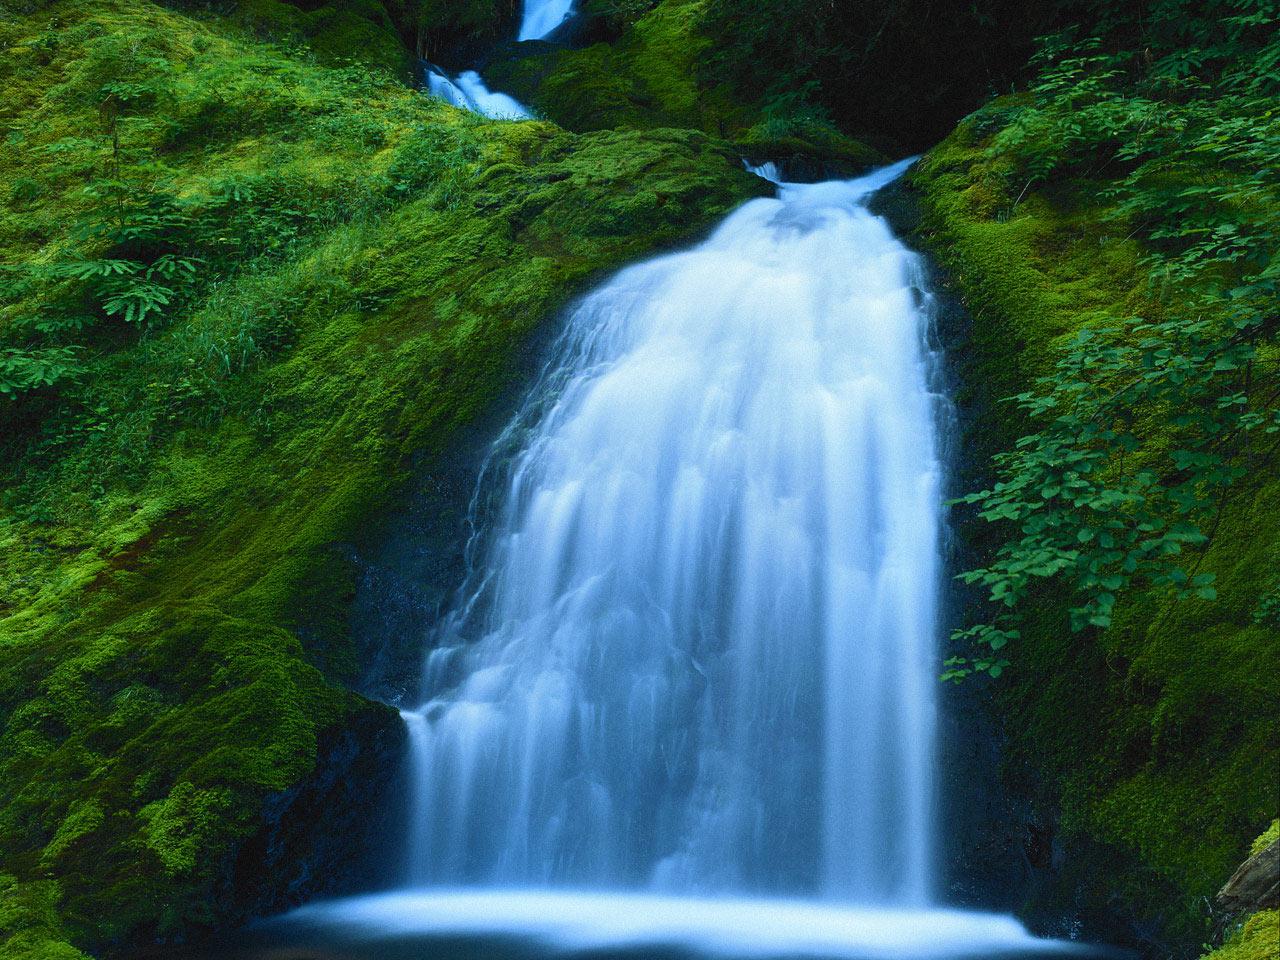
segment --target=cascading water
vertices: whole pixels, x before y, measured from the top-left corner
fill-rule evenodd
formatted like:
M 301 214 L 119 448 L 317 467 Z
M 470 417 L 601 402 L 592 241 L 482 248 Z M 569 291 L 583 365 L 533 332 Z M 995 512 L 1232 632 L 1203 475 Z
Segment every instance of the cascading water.
M 518 427 L 527 440 L 511 467 L 505 506 L 474 591 L 428 658 L 426 705 L 408 715 L 417 782 L 410 872 L 415 883 L 540 884 L 822 895 L 863 902 L 925 903 L 929 895 L 939 491 L 928 311 L 916 260 L 860 202 L 903 164 L 857 181 L 783 186 L 779 198 L 749 202 L 698 248 L 628 269 L 586 299 L 571 317 L 558 368 Z
M 528 119 L 532 115 L 519 101 L 507 94 L 490 90 L 478 72 L 473 70 L 464 71 L 455 78 L 451 78 L 439 71 L 432 69 L 427 73 L 426 80 L 429 93 L 459 108 L 472 111 L 494 119 Z
M 478 71 L 468 70 L 453 78 L 438 69 L 429 66 L 425 79 L 429 93 L 458 107 L 496 119 L 529 119 L 532 115 L 526 107 L 508 94 L 490 90 Z M 517 39 L 521 41 L 544 39 L 571 17 L 573 12 L 573 0 L 525 0 Z
M 573 14 L 574 0 L 523 0 L 522 21 L 517 39 L 521 41 L 543 39 L 547 37 L 568 20 Z
M 408 883 L 390 892 L 308 905 L 259 928 L 264 959 L 282 947 L 359 960 L 484 955 L 542 959 L 642 948 L 656 956 L 886 960 L 1037 957 L 1072 945 L 1032 938 L 1014 918 L 934 906 L 933 789 L 940 502 L 938 362 L 929 345 L 930 301 L 917 260 L 865 206 L 867 195 L 902 172 L 905 162 L 854 181 L 779 185 L 779 196 L 745 204 L 699 247 L 624 270 L 579 304 L 550 367 L 490 458 L 501 506 L 484 531 L 463 599 L 435 636 L 425 669 L 426 703 L 404 714 L 411 741 L 413 789 Z M 754 168 L 777 183 L 777 168 Z

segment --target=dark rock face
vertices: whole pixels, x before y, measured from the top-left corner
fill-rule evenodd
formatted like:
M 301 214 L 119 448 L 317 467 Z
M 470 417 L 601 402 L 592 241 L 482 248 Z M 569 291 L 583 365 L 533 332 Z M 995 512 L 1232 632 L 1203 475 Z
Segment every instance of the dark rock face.
M 1276 840 L 1244 862 L 1217 894 L 1217 901 L 1226 910 L 1232 913 L 1242 913 L 1280 907 L 1280 840 Z
M 392 800 L 400 793 L 404 752 L 404 726 L 395 710 L 370 702 L 351 724 L 331 729 L 321 743 L 315 774 L 303 783 L 270 799 L 262 810 L 260 831 L 241 846 L 221 894 L 227 916 L 241 920 L 277 913 L 319 895 L 337 895 L 370 888 L 395 875 L 388 865 L 396 856 L 390 841 L 401 835 L 401 812 Z

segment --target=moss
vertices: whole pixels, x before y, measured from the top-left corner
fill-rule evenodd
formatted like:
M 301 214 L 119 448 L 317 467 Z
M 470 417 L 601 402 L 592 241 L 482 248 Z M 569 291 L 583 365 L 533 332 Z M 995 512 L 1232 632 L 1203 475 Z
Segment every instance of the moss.
M 194 935 L 233 915 L 225 888 L 230 873 L 264 888 L 264 902 L 286 903 L 281 876 L 240 856 L 267 830 L 264 812 L 319 778 L 324 746 L 348 731 L 386 727 L 388 710 L 344 690 L 359 668 L 346 621 L 354 574 L 350 549 L 407 478 L 411 461 L 428 464 L 516 381 L 529 337 L 586 284 L 625 261 L 687 237 L 763 187 L 720 140 L 689 130 L 611 131 L 575 136 L 544 123 L 500 123 L 460 113 L 367 71 L 326 68 L 213 21 L 194 19 L 138 0 L 66 1 L 0 23 L 7 140 L 0 147 L 0 181 L 32 180 L 25 209 L 0 213 L 0 252 L 11 263 L 66 256 L 74 224 L 93 210 L 79 186 L 105 163 L 99 90 L 125 76 L 156 91 L 121 126 L 122 147 L 148 159 L 136 173 L 195 217 L 203 273 L 180 307 L 147 334 L 99 320 L 80 380 L 17 410 L 23 430 L 6 435 L 0 467 L 0 717 L 0 866 L 41 913 L 15 912 L 24 943 L 69 941 L 93 948 Z M 64 304 L 64 286 L 25 280 L 0 314 L 0 334 L 18 335 L 23 317 Z M 156 52 L 144 61 L 120 55 L 120 45 Z
M 1205 955 L 1204 960 L 1274 960 L 1280 956 L 1280 910 L 1259 911 L 1241 925 L 1221 947 Z
M 386 70 L 393 75 L 406 79 L 412 77 L 414 66 L 413 58 L 387 8 L 377 0 L 323 4 L 318 5 L 286 2 L 282 0 L 237 0 L 236 19 L 265 37 L 279 41 L 300 41 L 306 44 L 323 63 L 336 64 L 354 62 Z
M 43 880 L 22 884 L 12 875 L 0 874 L 0 954 L 8 960 L 87 960 L 86 955 L 72 946 L 57 914 L 56 907 L 60 896 L 57 884 L 53 881 Z
M 1249 852 L 1250 856 L 1255 856 L 1272 844 L 1280 840 L 1280 819 L 1274 819 L 1266 831 L 1254 840 Z
M 1274 812 L 1274 785 L 1261 771 L 1277 769 L 1280 753 L 1270 708 L 1280 697 L 1280 673 L 1273 631 L 1257 621 L 1255 611 L 1273 584 L 1280 520 L 1274 505 L 1280 486 L 1264 478 L 1243 488 L 1226 506 L 1201 563 L 1218 574 L 1218 601 L 1175 601 L 1162 589 L 1136 590 L 1124 597 L 1113 627 L 1101 633 L 1072 634 L 1062 600 L 1045 595 L 1035 600 L 1010 674 L 1000 683 L 996 706 L 1010 738 L 1005 767 L 1009 785 L 1060 812 L 1060 828 L 1072 854 L 1069 866 L 1025 907 L 1041 917 L 1070 908 L 1099 922 L 1120 908 L 1135 925 L 1149 925 L 1157 916 L 1172 939 L 1199 943 L 1207 923 L 1200 909 L 1245 854 L 1249 840 Z M 998 157 L 985 152 L 984 118 L 1003 109 L 999 100 L 929 154 L 914 178 L 925 212 L 922 240 L 937 254 L 972 315 L 972 331 L 959 359 L 960 404 L 971 416 L 966 487 L 989 483 L 988 457 L 1011 446 L 1029 426 L 1000 402 L 1048 372 L 1063 341 L 1090 324 L 1111 317 L 1158 316 L 1166 307 L 1140 266 L 1140 250 L 1100 201 L 1101 183 L 1060 181 L 1037 192 L 1010 183 Z M 974 520 L 961 527 L 973 556 L 992 548 L 990 533 Z
M 488 70 L 489 79 L 496 87 L 511 91 L 539 114 L 571 130 L 580 131 L 660 125 L 665 118 L 659 104 L 629 68 L 625 58 L 608 43 L 598 43 L 581 49 L 559 49 L 548 46 L 536 53 L 504 58 Z
M 701 74 L 711 43 L 701 30 L 707 0 L 667 0 L 641 8 L 612 41 L 596 43 L 581 49 L 565 49 L 546 44 L 512 44 L 486 72 L 495 86 L 511 91 L 541 115 L 573 131 L 630 128 L 684 127 L 701 129 L 733 140 L 738 150 L 754 158 L 828 162 L 834 170 L 855 172 L 886 161 L 882 154 L 841 133 L 830 122 L 792 122 L 781 116 L 765 119 L 760 103 L 740 103 L 725 87 L 706 84 Z

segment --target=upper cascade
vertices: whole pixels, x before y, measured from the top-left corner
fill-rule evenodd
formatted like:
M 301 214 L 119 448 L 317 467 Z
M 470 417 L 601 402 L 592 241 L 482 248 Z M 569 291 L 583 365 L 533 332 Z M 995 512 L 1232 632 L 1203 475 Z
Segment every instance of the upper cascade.
M 478 71 L 468 70 L 453 78 L 433 67 L 429 67 L 426 76 L 427 89 L 432 95 L 447 101 L 455 106 L 495 119 L 529 119 L 533 115 L 524 105 L 508 94 L 490 90 Z M 517 39 L 521 41 L 543 39 L 553 32 L 573 15 L 573 0 L 525 0 L 522 19 Z
M 573 15 L 574 0 L 524 0 L 522 20 L 517 38 L 520 41 L 544 39 L 557 29 Z
M 445 100 L 457 107 L 475 112 L 494 119 L 527 119 L 531 117 L 530 112 L 516 99 L 506 94 L 489 90 L 479 72 L 472 70 L 465 71 L 452 79 L 438 71 L 430 70 L 427 75 L 428 90 L 432 95 Z

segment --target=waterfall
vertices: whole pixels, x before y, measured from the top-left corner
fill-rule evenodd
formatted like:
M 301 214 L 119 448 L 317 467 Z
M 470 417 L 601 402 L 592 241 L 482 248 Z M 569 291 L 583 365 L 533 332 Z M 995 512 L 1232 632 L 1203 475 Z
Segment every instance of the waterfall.
M 938 423 L 947 419 L 930 335 L 932 302 L 919 262 L 866 206 L 869 195 L 906 169 L 909 160 L 853 181 L 787 184 L 774 164 L 748 168 L 778 185 L 777 197 L 744 204 L 699 246 L 623 270 L 574 308 L 552 359 L 492 451 L 474 502 L 470 573 L 454 608 L 429 636 L 422 705 L 402 713 L 409 734 L 412 789 L 407 874 L 392 890 L 307 905 L 246 932 L 243 956 L 443 957 L 681 956 L 696 960 L 963 960 L 969 958 L 1117 957 L 1111 952 L 1033 937 L 1012 917 L 939 906 L 933 814 L 941 484 Z
M 467 70 L 453 78 L 436 67 L 427 65 L 425 81 L 429 93 L 458 107 L 495 119 L 528 120 L 532 115 L 526 107 L 509 94 L 491 90 L 477 70 Z M 521 41 L 542 39 L 548 36 L 573 15 L 573 0 L 525 0 L 517 39 Z
M 521 25 L 517 37 L 520 41 L 544 39 L 569 19 L 573 12 L 573 0 L 524 0 Z
M 424 706 L 407 714 L 416 773 L 410 873 L 415 884 L 640 888 L 666 892 L 813 895 L 853 902 L 918 906 L 930 901 L 940 480 L 929 306 L 919 263 L 863 201 L 905 167 L 901 164 L 856 181 L 781 186 L 778 198 L 748 202 L 700 246 L 622 271 L 573 310 L 555 362 L 499 448 L 518 444 L 473 582 L 428 655 Z
M 531 115 L 526 107 L 510 95 L 489 90 L 480 74 L 473 70 L 464 71 L 454 79 L 433 68 L 428 70 L 426 80 L 429 93 L 458 107 L 496 119 L 528 119 Z

